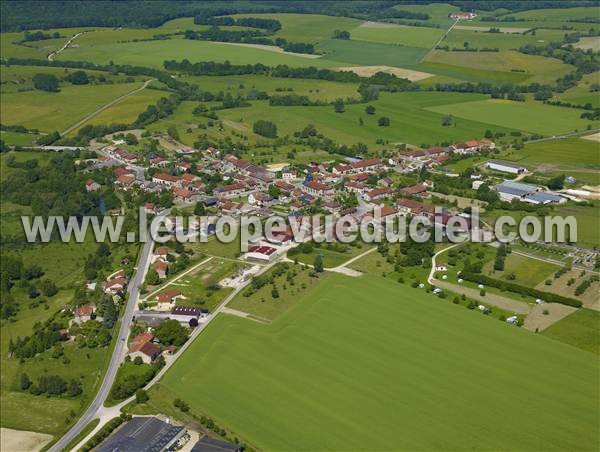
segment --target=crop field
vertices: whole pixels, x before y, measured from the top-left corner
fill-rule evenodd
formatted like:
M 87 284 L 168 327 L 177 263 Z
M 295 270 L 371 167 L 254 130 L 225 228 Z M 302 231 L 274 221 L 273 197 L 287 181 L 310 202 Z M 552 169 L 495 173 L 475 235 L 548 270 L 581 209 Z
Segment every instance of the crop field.
M 492 33 L 481 31 L 476 31 L 454 28 L 447 37 L 441 44 L 443 46 L 447 45 L 451 48 L 463 48 L 466 41 L 470 48 L 498 48 L 502 50 L 506 50 L 517 49 L 522 46 L 529 44 L 540 46 L 546 45 L 551 42 L 559 42 L 563 39 L 564 31 L 556 30 L 537 30 L 535 34 L 505 33 Z
M 558 60 L 534 55 L 527 55 L 514 51 L 509 50 L 497 52 L 449 52 L 437 50 L 428 55 L 424 63 L 435 63 L 459 67 L 461 72 L 463 68 L 487 71 L 504 72 L 521 76 L 526 75 L 527 82 L 550 83 L 574 69 Z
M 361 41 L 333 39 L 321 42 L 316 48 L 326 54 L 321 60 L 322 62 L 332 60 L 334 66 L 348 66 L 348 64 L 361 65 L 383 65 L 397 67 L 407 67 L 415 65 L 424 57 L 428 50 L 427 48 Z M 340 65 L 339 61 L 345 63 Z
M 420 27 L 372 23 L 368 22 L 350 31 L 351 39 L 358 41 L 365 41 L 414 47 L 419 47 L 430 48 L 434 46 L 445 32 L 443 29 L 424 27 Z
M 542 334 L 548 337 L 600 355 L 600 334 L 598 330 L 598 325 L 600 322 L 600 312 L 593 310 L 584 308 L 577 311 L 544 330 Z
M 166 40 L 100 44 L 87 47 L 70 48 L 61 53 L 56 59 L 71 60 L 83 60 L 101 64 L 108 64 L 111 60 L 118 64 L 126 64 L 162 68 L 165 60 L 180 60 L 187 59 L 192 62 L 205 61 L 211 61 L 220 62 L 229 61 L 233 64 L 253 64 L 257 62 L 270 66 L 281 64 L 286 64 L 293 67 L 315 66 L 320 67 L 333 67 L 343 65 L 337 62 L 321 58 L 307 58 L 300 56 L 274 52 L 262 49 L 216 42 L 187 40 L 178 38 Z
M 597 11 L 592 7 L 574 7 L 570 8 L 536 9 L 517 12 L 513 12 L 505 10 L 495 11 L 503 14 L 499 17 L 503 19 L 501 22 L 490 22 L 482 21 L 481 17 L 493 15 L 487 12 L 482 12 L 481 16 L 469 21 L 469 25 L 490 26 L 498 25 L 504 27 L 549 28 L 557 29 L 563 26 L 571 27 L 576 30 L 588 30 L 590 23 L 571 21 L 567 19 L 576 19 L 597 18 Z M 517 20 L 512 21 L 507 20 L 509 17 Z
M 271 95 L 295 94 L 308 96 L 311 100 L 321 100 L 332 101 L 338 98 L 359 98 L 358 90 L 358 84 L 352 83 L 345 83 L 322 80 L 315 80 L 271 77 L 260 75 L 240 75 L 238 76 L 190 76 L 182 77 L 182 81 L 197 84 L 201 89 L 216 92 L 222 91 L 226 93 L 231 93 L 234 97 L 238 95 L 247 95 L 251 90 L 264 91 Z
M 251 14 L 240 14 L 232 16 L 234 17 L 262 17 L 277 20 L 281 22 L 282 28 L 273 36 L 283 38 L 289 41 L 316 43 L 331 38 L 335 29 L 344 30 L 352 30 L 363 22 L 353 18 L 329 16 L 314 14 L 294 14 L 290 13 L 258 14 L 253 13 Z
M 441 126 L 441 120 L 444 115 L 430 110 L 430 106 L 443 105 L 446 110 L 451 110 L 446 104 L 479 100 L 486 98 L 478 94 L 432 93 L 411 93 L 381 94 L 379 100 L 372 102 L 376 109 L 375 115 L 367 115 L 364 111 L 364 105 L 346 105 L 344 113 L 336 113 L 332 106 L 320 107 L 270 107 L 264 102 L 254 102 L 252 107 L 224 110 L 220 112 L 221 117 L 231 121 L 238 127 L 252 135 L 251 129 L 253 122 L 259 119 L 269 119 L 277 125 L 280 137 L 300 130 L 307 124 L 314 124 L 318 131 L 343 143 L 352 144 L 359 140 L 371 146 L 378 146 L 375 142 L 379 137 L 392 143 L 409 143 L 417 145 L 424 143 L 434 144 L 449 141 L 463 140 L 483 135 L 488 128 L 507 132 L 508 128 L 465 119 L 456 120 L 456 126 L 447 127 Z M 379 127 L 377 121 L 380 116 L 390 117 L 390 127 Z M 363 119 L 363 125 L 359 126 L 359 119 Z M 453 110 L 447 113 L 454 115 Z
M 417 13 L 425 13 L 430 16 L 426 23 L 439 26 L 442 28 L 448 28 L 454 21 L 448 17 L 450 13 L 460 11 L 460 9 L 456 6 L 443 3 L 432 3 L 430 4 L 408 5 L 403 4 L 394 6 L 394 9 Z M 399 21 L 402 22 L 401 18 Z
M 140 113 L 146 110 L 148 106 L 156 103 L 160 98 L 169 96 L 169 92 L 148 88 L 122 100 L 90 119 L 86 124 L 103 124 L 122 123 L 129 124 L 135 121 Z M 71 134 L 76 134 L 78 130 L 74 130 Z
M 579 118 L 581 113 L 577 110 L 547 105 L 531 101 L 525 102 L 520 102 L 498 99 L 488 99 L 480 101 L 464 102 L 454 105 L 446 105 L 431 107 L 426 110 L 444 114 L 450 114 L 462 119 L 477 120 L 483 117 L 488 124 L 546 135 L 555 135 L 585 129 L 588 125 L 597 126 L 597 124 L 588 120 Z
M 2 95 L 2 122 L 8 125 L 23 125 L 29 128 L 34 128 L 44 131 L 62 131 L 98 108 L 116 98 L 139 87 L 139 83 L 121 83 L 123 84 L 102 85 L 63 86 L 58 93 L 39 91 L 32 91 L 17 93 L 7 93 Z
M 230 316 L 218 317 L 165 376 L 161 385 L 176 397 L 185 397 L 192 410 L 207 414 L 262 449 L 382 449 L 397 448 L 417 450 L 469 448 L 496 449 L 505 447 L 507 437 L 524 449 L 596 449 L 597 437 L 587 434 L 597 423 L 597 368 L 587 353 L 493 320 L 479 314 L 423 295 L 415 289 L 398 290 L 398 285 L 377 277 L 350 278 L 331 274 L 327 284 L 321 284 L 269 326 Z M 526 404 L 506 404 L 508 394 L 516 400 L 527 400 Z M 463 427 L 466 419 L 477 419 L 466 432 Z M 503 423 L 498 422 L 497 412 L 502 412 Z M 369 428 L 361 428 L 369 418 Z

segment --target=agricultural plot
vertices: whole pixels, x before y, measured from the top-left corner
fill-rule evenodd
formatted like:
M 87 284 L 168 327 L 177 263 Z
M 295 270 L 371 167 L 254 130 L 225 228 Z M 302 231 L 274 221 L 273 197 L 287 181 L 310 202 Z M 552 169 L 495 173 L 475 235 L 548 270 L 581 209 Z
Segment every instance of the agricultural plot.
M 350 31 L 352 40 L 373 42 L 413 47 L 419 47 L 430 48 L 435 45 L 446 30 L 435 28 L 394 25 L 370 22 L 365 22 L 360 26 Z
M 260 118 L 272 121 L 277 125 L 279 136 L 291 135 L 308 124 L 314 124 L 318 131 L 342 143 L 353 144 L 359 140 L 370 146 L 379 147 L 375 139 L 380 138 L 391 143 L 434 144 L 449 141 L 465 140 L 483 136 L 487 129 L 508 132 L 507 128 L 477 121 L 486 117 L 481 115 L 476 119 L 457 119 L 455 125 L 448 127 L 441 126 L 442 117 L 448 114 L 457 116 L 447 104 L 485 99 L 485 96 L 477 94 L 435 93 L 409 93 L 381 94 L 379 100 L 372 102 L 376 109 L 375 115 L 367 115 L 364 110 L 364 105 L 346 105 L 344 113 L 336 113 L 332 106 L 316 107 L 269 107 L 266 102 L 254 102 L 251 107 L 225 110 L 220 112 L 220 117 L 248 132 L 250 136 L 256 136 L 250 132 L 252 123 Z M 380 127 L 377 119 L 382 116 L 390 117 L 390 127 Z M 429 107 L 437 105 L 446 110 L 443 114 L 435 112 Z M 359 125 L 362 118 L 363 126 Z
M 494 261 L 487 262 L 482 271 L 485 275 L 490 274 L 494 278 L 512 282 L 521 285 L 534 288 L 561 268 L 556 265 L 541 260 L 533 259 L 517 254 L 508 254 L 505 260 L 505 266 L 503 271 L 493 271 Z M 549 290 L 547 288 L 540 290 Z
M 473 49 L 492 48 L 498 48 L 501 50 L 512 50 L 528 44 L 539 46 L 546 45 L 551 42 L 558 42 L 562 41 L 564 35 L 564 31 L 556 30 L 537 30 L 534 34 L 530 33 L 526 34 L 518 33 L 492 33 L 484 31 L 478 31 L 463 29 L 456 29 L 456 26 L 440 45 L 455 48 L 463 49 L 465 43 L 468 43 L 468 47 Z
M 325 54 L 321 61 L 332 61 L 334 66 L 348 66 L 348 64 L 365 65 L 383 65 L 397 67 L 409 67 L 418 63 L 427 53 L 428 49 L 421 47 L 387 44 L 374 42 L 332 39 L 320 43 L 316 48 Z M 339 62 L 347 63 L 341 65 Z
M 18 93 L 7 93 L 2 95 L 2 111 L 3 123 L 10 125 L 22 125 L 28 128 L 33 128 L 49 132 L 57 130 L 62 131 L 98 108 L 114 99 L 139 87 L 138 83 L 122 83 L 110 85 L 86 85 L 61 87 L 61 92 L 55 93 L 40 91 L 30 91 Z
M 282 28 L 274 36 L 275 38 L 280 37 L 293 42 L 305 42 L 314 44 L 332 38 L 334 29 L 345 30 L 352 30 L 363 22 L 359 20 L 351 18 L 330 16 L 314 14 L 294 14 L 290 13 L 258 14 L 253 13 L 251 14 L 240 14 L 232 16 L 234 17 L 262 17 L 277 20 L 281 22 Z
M 454 105 L 447 105 L 431 107 L 426 110 L 443 114 L 449 114 L 463 119 L 476 120 L 484 119 L 487 123 L 497 126 L 515 129 L 533 133 L 552 136 L 584 129 L 589 125 L 594 127 L 598 124 L 580 117 L 580 111 L 571 109 L 547 105 L 535 101 L 519 102 L 500 99 L 487 99 L 482 101 L 464 102 Z
M 379 277 L 352 278 L 332 274 L 326 284 L 321 284 L 273 323 L 266 325 L 231 316 L 220 316 L 166 374 L 161 384 L 175 397 L 185 397 L 193 412 L 206 414 L 261 449 L 416 449 L 505 448 L 507 435 L 524 449 L 596 449 L 597 437 L 587 434 L 597 425 L 597 367 L 588 354 L 558 343 L 440 301 L 416 289 L 404 288 Z M 527 405 L 506 404 L 506 396 L 527 400 Z M 465 435 L 464 419 L 478 419 Z M 371 420 L 369 429 L 360 428 L 366 418 Z M 503 423 L 498 423 L 497 412 L 503 412 Z M 403 425 L 403 434 L 398 436 L 397 425 Z M 452 415 L 460 405 L 461 416 Z M 423 328 L 423 318 L 430 327 Z
M 572 314 L 546 329 L 542 334 L 547 337 L 569 344 L 573 346 L 596 354 L 600 354 L 600 334 L 598 330 L 598 326 L 600 322 L 600 312 L 588 309 L 580 309 Z
M 167 40 L 162 40 L 101 44 L 76 48 L 69 48 L 60 54 L 56 59 L 71 60 L 83 60 L 101 64 L 108 64 L 111 60 L 118 64 L 126 64 L 158 68 L 162 68 L 165 60 L 180 60 L 187 59 L 192 62 L 207 61 L 223 62 L 228 60 L 233 64 L 254 64 L 258 62 L 270 66 L 275 66 L 279 64 L 286 64 L 293 67 L 315 66 L 320 67 L 333 67 L 341 65 L 337 62 L 320 58 L 310 58 L 265 50 L 258 48 L 230 45 L 217 42 L 186 40 L 182 38 L 175 38 Z
M 183 76 L 181 80 L 198 85 L 201 89 L 213 92 L 231 93 L 231 96 L 246 95 L 253 90 L 266 92 L 270 95 L 277 95 L 294 94 L 307 96 L 312 100 L 319 100 L 332 101 L 338 98 L 359 98 L 358 90 L 358 84 L 352 83 L 344 83 L 321 80 L 282 78 L 271 77 L 260 75 L 242 75 L 238 76 Z
M 578 48 L 585 50 L 591 50 L 595 52 L 600 52 L 600 37 L 582 37 L 574 46 Z
M 449 16 L 451 13 L 460 11 L 460 8 L 456 6 L 443 3 L 431 3 L 429 4 L 404 5 L 404 4 L 393 6 L 397 10 L 418 13 L 424 13 L 429 15 L 429 19 L 422 22 L 447 29 L 454 21 Z M 408 22 L 414 22 L 414 19 L 407 19 Z M 402 23 L 404 19 L 395 19 Z
M 556 79 L 565 75 L 573 70 L 571 66 L 564 64 L 560 60 L 533 55 L 528 55 L 509 50 L 497 52 L 449 52 L 437 50 L 430 53 L 424 63 L 433 63 L 457 67 L 462 71 L 466 69 L 472 69 L 484 71 L 501 72 L 519 76 L 526 76 L 525 80 L 530 83 L 553 83 Z
M 596 72 L 591 74 L 585 74 L 576 86 L 567 90 L 563 93 L 560 93 L 555 97 L 559 100 L 573 103 L 581 105 L 591 104 L 594 108 L 600 108 L 600 93 L 596 91 L 592 91 L 592 85 L 596 84 L 600 84 L 600 73 Z
M 502 20 L 498 22 L 489 22 L 481 20 L 480 18 L 495 15 L 484 11 L 480 16 L 468 23 L 479 26 L 494 26 L 528 28 L 542 28 L 557 29 L 566 26 L 576 30 L 588 30 L 590 24 L 585 22 L 579 22 L 568 19 L 576 19 L 597 18 L 597 11 L 592 7 L 574 7 L 572 8 L 536 9 L 518 12 L 512 12 L 505 10 L 497 10 L 491 13 L 501 13 L 497 16 Z M 516 20 L 510 20 L 511 18 Z

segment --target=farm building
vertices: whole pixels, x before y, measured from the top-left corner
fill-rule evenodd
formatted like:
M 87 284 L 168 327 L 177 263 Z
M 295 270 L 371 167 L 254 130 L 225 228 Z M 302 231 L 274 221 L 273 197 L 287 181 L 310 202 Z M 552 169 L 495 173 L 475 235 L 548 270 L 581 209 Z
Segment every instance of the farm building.
M 191 450 L 193 452 L 240 452 L 244 449 L 238 444 L 230 443 L 226 441 L 219 439 L 204 436 L 195 444 Z
M 117 450 L 122 452 L 147 451 L 155 451 L 159 452 L 175 449 L 182 445 L 180 441 L 187 433 L 185 427 L 175 425 L 162 421 L 155 417 L 135 417 L 126 423 L 109 436 L 107 440 L 96 449 L 99 452 L 112 452 Z
M 506 162 L 504 162 L 493 160 L 491 160 L 486 163 L 486 167 L 491 170 L 509 173 L 514 174 L 520 174 L 526 172 L 527 170 L 525 167 Z
M 514 199 L 535 204 L 562 203 L 567 201 L 567 198 L 555 193 L 549 192 L 542 192 L 538 186 L 510 181 L 505 181 L 494 187 L 502 201 L 511 201 Z
M 274 259 L 277 255 L 277 249 L 270 246 L 266 246 L 259 245 L 250 247 L 248 251 L 245 256 L 246 259 L 252 259 L 264 261 L 270 261 Z

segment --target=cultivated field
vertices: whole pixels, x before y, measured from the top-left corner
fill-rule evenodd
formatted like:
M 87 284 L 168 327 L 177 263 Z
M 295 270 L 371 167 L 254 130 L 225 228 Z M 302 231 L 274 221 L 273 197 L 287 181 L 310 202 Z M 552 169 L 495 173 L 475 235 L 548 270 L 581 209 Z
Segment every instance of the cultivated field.
M 596 449 L 598 438 L 588 434 L 597 425 L 597 369 L 587 353 L 482 316 L 478 313 L 430 298 L 414 288 L 399 290 L 397 284 L 377 277 L 351 278 L 332 274 L 327 283 L 319 285 L 304 299 L 269 326 L 227 315 L 217 319 L 168 373 L 161 384 L 176 397 L 185 397 L 193 412 L 205 413 L 262 449 L 408 449 L 505 448 L 507 435 L 524 449 Z M 516 400 L 527 400 L 527 404 L 506 404 L 506 393 Z M 466 433 L 463 427 L 465 418 L 477 420 Z M 498 422 L 497 411 L 503 412 L 503 423 Z M 362 428 L 366 419 L 370 419 L 369 428 Z M 402 434 L 398 434 L 397 425 L 403 425 Z

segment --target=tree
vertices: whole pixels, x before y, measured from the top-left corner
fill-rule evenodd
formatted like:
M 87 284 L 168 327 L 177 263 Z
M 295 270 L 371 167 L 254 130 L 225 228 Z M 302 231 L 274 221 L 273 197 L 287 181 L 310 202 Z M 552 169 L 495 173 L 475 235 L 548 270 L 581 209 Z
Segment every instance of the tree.
M 127 133 L 124 138 L 126 143 L 129 145 L 137 145 L 139 142 L 135 134 L 131 133 Z
M 197 327 L 199 323 L 197 319 L 195 318 L 191 318 L 188 323 L 191 328 L 193 328 Z
M 26 373 L 22 373 L 20 377 L 20 386 L 21 390 L 28 390 L 32 383 L 29 377 Z
M 323 264 L 323 260 L 321 254 L 317 254 L 314 261 L 314 270 L 318 273 L 323 272 L 324 269 Z
M 147 275 L 146 276 L 146 283 L 149 285 L 156 285 L 160 283 L 160 279 L 158 274 L 156 270 L 155 269 L 151 267 L 148 271 Z
M 81 70 L 77 70 L 79 71 L 75 71 L 70 77 L 70 80 L 73 85 L 84 85 L 89 83 L 89 79 L 87 73 Z
M 446 115 L 441 118 L 441 125 L 444 126 L 448 126 L 452 125 L 453 119 L 452 121 L 452 116 L 448 115 Z
M 197 202 L 194 208 L 194 214 L 198 216 L 203 216 L 206 214 L 206 210 L 204 205 L 203 202 Z
M 37 73 L 33 77 L 33 84 L 36 89 L 51 92 L 58 92 L 59 90 L 58 86 L 59 84 L 58 78 L 52 74 Z
M 159 339 L 162 344 L 167 345 L 174 345 L 179 346 L 183 344 L 187 339 L 187 332 L 185 328 L 176 320 L 169 319 L 165 321 L 155 329 L 155 336 Z
M 277 287 L 274 286 L 271 292 L 272 298 L 276 299 L 279 298 L 279 293 Z
M 143 389 L 138 389 L 135 394 L 136 399 L 136 403 L 144 403 L 148 401 L 149 399 L 149 397 L 147 393 L 148 392 Z
M 350 32 L 345 30 L 334 30 L 333 39 L 349 40 L 350 38 Z
M 345 110 L 343 99 L 339 98 L 335 100 L 334 105 L 334 111 L 337 113 L 343 113 Z
M 548 181 L 548 188 L 552 190 L 559 190 L 563 188 L 564 184 L 565 175 L 561 174 L 552 178 Z
M 269 121 L 263 120 L 257 120 L 253 125 L 253 131 L 257 134 L 269 138 L 277 138 L 277 128 L 275 124 Z
M 491 130 L 487 129 L 485 132 L 484 136 L 486 139 L 490 139 L 493 138 L 493 132 Z
M 66 391 L 68 396 L 75 397 L 79 395 L 83 392 L 81 382 L 78 381 L 74 379 L 71 379 L 69 383 Z
M 143 364 L 143 360 L 140 356 L 136 356 L 133 361 L 134 366 L 135 365 L 139 365 Z
M 380 117 L 378 120 L 378 125 L 381 126 L 386 127 L 390 125 L 390 121 L 389 117 Z
M 371 115 L 375 114 L 376 110 L 376 108 L 375 107 L 371 105 L 367 105 L 365 108 L 365 112 L 370 115 Z
M 42 294 L 48 297 L 52 297 L 54 295 L 58 292 L 58 290 L 56 286 L 52 281 L 48 279 L 45 279 L 41 281 L 41 290 Z

